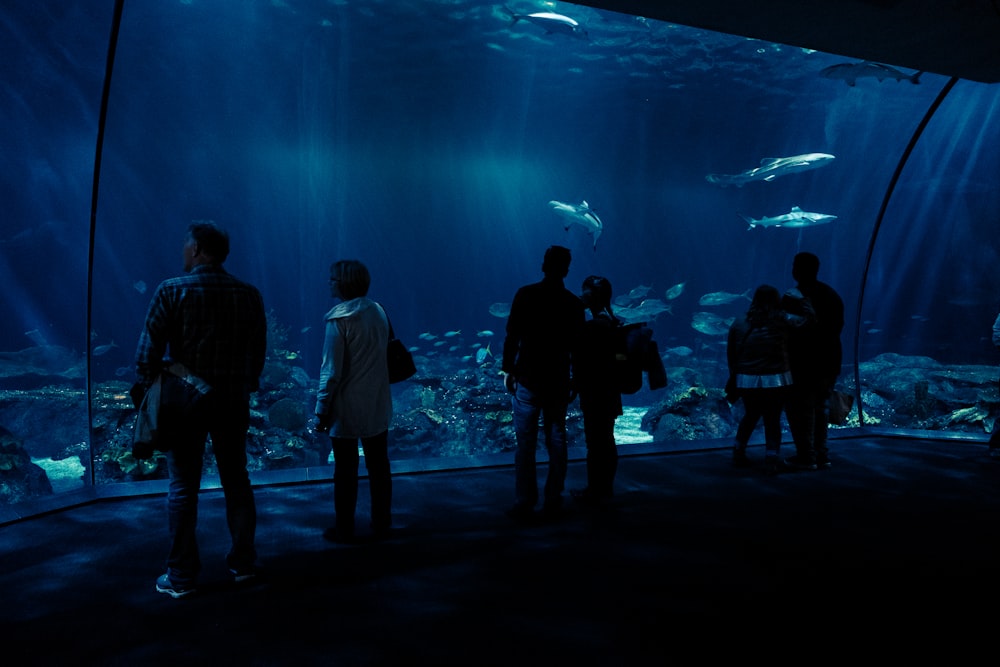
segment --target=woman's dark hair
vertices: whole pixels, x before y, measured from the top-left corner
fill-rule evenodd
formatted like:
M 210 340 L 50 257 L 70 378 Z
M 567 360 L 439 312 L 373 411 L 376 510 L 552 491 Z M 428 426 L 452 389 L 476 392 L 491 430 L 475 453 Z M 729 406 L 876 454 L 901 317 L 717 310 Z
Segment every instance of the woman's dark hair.
M 755 292 L 747 314 L 748 319 L 752 321 L 759 321 L 769 319 L 781 309 L 781 299 L 779 291 L 774 286 L 763 284 L 758 287 Z
M 612 286 L 609 280 L 602 276 L 591 275 L 584 279 L 582 286 L 583 289 L 589 289 L 595 297 L 597 304 L 603 308 L 610 308 L 612 293 Z
M 359 260 L 339 260 L 331 265 L 331 278 L 338 281 L 338 291 L 345 301 L 367 295 L 371 280 L 369 270 Z
M 187 234 L 197 245 L 200 250 L 220 264 L 224 262 L 228 256 L 230 248 L 229 234 L 220 226 L 211 220 L 198 220 L 193 222 L 188 226 Z

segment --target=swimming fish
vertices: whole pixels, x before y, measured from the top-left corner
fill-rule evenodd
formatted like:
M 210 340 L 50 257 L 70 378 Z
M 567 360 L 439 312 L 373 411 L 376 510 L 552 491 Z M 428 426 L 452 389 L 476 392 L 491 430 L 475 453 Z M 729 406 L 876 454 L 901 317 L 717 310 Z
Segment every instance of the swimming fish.
M 461 330 L 452 330 L 454 331 L 449 331 L 444 333 L 444 337 L 448 338 L 457 336 L 461 334 Z
M 494 332 L 490 330 L 482 330 L 477 332 L 477 337 L 492 337 L 494 334 Z
M 428 332 L 425 332 L 418 335 L 418 339 L 429 341 L 436 340 L 437 336 Z
M 886 79 L 893 79 L 899 82 L 905 80 L 916 85 L 920 83 L 919 78 L 923 72 L 919 71 L 912 75 L 908 75 L 892 67 L 869 61 L 864 61 L 856 63 L 842 63 L 826 67 L 819 71 L 819 76 L 826 78 L 843 80 L 848 86 L 855 87 L 857 79 L 867 77 L 875 78 L 880 82 Z
M 141 280 L 133 282 L 133 288 L 142 295 L 147 291 L 147 286 L 145 282 Z
M 665 297 L 667 300 L 671 300 L 675 299 L 681 295 L 683 291 L 686 284 L 685 282 L 682 282 L 676 285 L 675 285 L 668 289 L 665 293 Z
M 755 219 L 748 216 L 740 215 L 749 225 L 748 229 L 752 229 L 758 226 L 767 227 L 800 228 L 825 224 L 837 219 L 836 215 L 803 211 L 799 206 L 794 206 L 788 214 L 771 217 L 764 217 L 760 219 Z
M 712 336 L 719 336 L 727 334 L 731 325 L 735 318 L 724 319 L 719 316 L 712 313 L 704 312 L 695 312 L 692 318 L 691 326 L 697 331 L 704 334 Z
M 720 291 L 706 294 L 699 299 L 699 305 L 704 306 L 714 306 L 728 304 L 741 298 L 745 298 L 749 301 L 751 300 L 752 290 L 748 290 L 741 294 L 737 294 Z
M 594 250 L 603 229 L 603 223 L 585 200 L 579 205 L 568 204 L 554 200 L 550 200 L 549 204 L 553 212 L 564 219 L 564 229 L 568 230 L 572 224 L 580 225 L 593 239 Z
M 528 14 L 518 14 L 504 6 L 503 10 L 511 17 L 510 27 L 520 21 L 528 22 L 544 29 L 546 34 L 559 33 L 586 39 L 589 33 L 575 20 L 567 16 L 551 12 L 539 12 Z
M 100 356 L 105 354 L 109 352 L 110 350 L 119 346 L 112 340 L 109 344 L 101 345 L 94 348 L 92 352 L 92 356 Z
M 642 299 L 647 295 L 651 288 L 651 286 L 640 285 L 629 291 L 628 296 L 632 299 Z
M 825 153 L 808 153 L 788 157 L 774 158 L 769 157 L 761 159 L 760 166 L 745 171 L 739 174 L 728 175 L 724 174 L 708 174 L 705 179 L 711 183 L 725 187 L 729 185 L 740 187 L 746 183 L 754 181 L 772 181 L 779 176 L 818 168 L 826 165 L 836 158 L 832 155 Z
M 500 302 L 492 304 L 489 308 L 489 313 L 494 316 L 500 318 L 505 318 L 509 316 L 511 307 L 511 303 L 503 303 Z
M 476 353 L 475 358 L 477 364 L 481 364 L 485 362 L 488 356 L 493 356 L 489 344 L 484 348 L 480 348 Z

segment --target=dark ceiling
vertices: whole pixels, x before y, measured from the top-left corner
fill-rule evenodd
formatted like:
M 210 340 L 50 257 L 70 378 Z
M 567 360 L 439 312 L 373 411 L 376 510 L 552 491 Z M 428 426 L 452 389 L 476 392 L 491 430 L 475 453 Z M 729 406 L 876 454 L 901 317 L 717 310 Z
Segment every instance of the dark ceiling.
M 1000 82 L 1000 0 L 572 0 L 578 4 L 684 25 L 811 49 L 858 59 L 987 83 Z

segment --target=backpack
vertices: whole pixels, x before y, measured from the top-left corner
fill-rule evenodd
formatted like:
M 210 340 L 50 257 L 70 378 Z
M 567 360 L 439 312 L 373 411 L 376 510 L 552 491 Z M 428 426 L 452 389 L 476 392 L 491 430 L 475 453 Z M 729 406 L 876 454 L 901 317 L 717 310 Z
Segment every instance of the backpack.
M 660 389 L 667 386 L 666 372 L 659 354 L 658 347 L 652 337 L 654 332 L 644 321 L 627 324 L 620 324 L 615 329 L 615 375 L 619 391 L 623 394 L 634 394 L 642 388 L 644 371 L 647 377 L 650 390 Z

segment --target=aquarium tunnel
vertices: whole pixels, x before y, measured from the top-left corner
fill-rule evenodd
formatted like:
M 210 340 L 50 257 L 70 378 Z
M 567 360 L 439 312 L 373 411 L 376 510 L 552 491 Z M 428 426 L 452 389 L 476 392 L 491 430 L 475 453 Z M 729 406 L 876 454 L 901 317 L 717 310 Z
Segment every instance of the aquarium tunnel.
M 258 484 L 331 478 L 330 442 L 308 429 L 320 362 L 329 265 L 338 258 L 360 258 L 372 271 L 371 296 L 381 302 L 416 359 L 418 375 L 394 386 L 390 452 L 396 471 L 513 463 L 514 433 L 499 367 L 507 310 L 517 287 L 540 279 L 542 253 L 554 243 L 571 248 L 570 290 L 592 274 L 609 277 L 620 317 L 650 323 L 668 374 L 667 388 L 627 395 L 616 433 L 620 452 L 726 447 L 734 434 L 740 408 L 724 401 L 726 331 L 759 284 L 790 289 L 792 256 L 806 250 L 821 257 L 820 278 L 845 300 L 844 365 L 837 386 L 857 399 L 846 426 L 831 429 L 832 439 L 873 432 L 986 441 L 1000 412 L 992 326 L 999 310 L 1000 90 L 994 82 L 885 56 L 878 63 L 852 45 L 785 42 L 683 22 L 610 10 L 611 2 L 432 0 L 124 0 L 12 0 L 0 8 L 0 190 L 4 203 L 0 240 L 4 325 L 0 331 L 0 505 L 6 517 L 25 516 L 95 498 L 165 491 L 165 459 L 136 460 L 131 453 L 135 348 L 151 295 L 162 280 L 180 274 L 184 231 L 192 220 L 215 220 L 232 234 L 228 271 L 260 287 L 268 315 L 268 357 L 260 391 L 253 396 L 248 448 L 252 477 Z M 556 215 L 556 204 L 590 209 L 601 221 L 600 233 Z M 585 452 L 577 404 L 568 415 L 573 457 Z M 982 24 L 1000 21 L 985 2 Z M 206 457 L 206 485 L 212 485 L 213 457 Z M 814 153 L 823 160 L 777 161 Z

